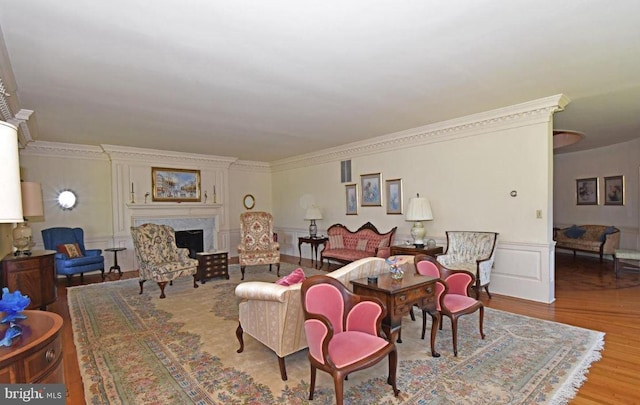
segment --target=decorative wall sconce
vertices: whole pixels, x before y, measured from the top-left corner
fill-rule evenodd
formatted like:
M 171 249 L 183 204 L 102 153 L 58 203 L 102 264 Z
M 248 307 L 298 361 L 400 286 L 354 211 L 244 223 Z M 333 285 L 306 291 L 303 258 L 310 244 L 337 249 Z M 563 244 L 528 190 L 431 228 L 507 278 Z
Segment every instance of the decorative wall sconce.
M 64 190 L 58 194 L 57 201 L 60 207 L 64 210 L 71 210 L 76 206 L 77 202 L 77 196 L 73 191 L 69 190 Z

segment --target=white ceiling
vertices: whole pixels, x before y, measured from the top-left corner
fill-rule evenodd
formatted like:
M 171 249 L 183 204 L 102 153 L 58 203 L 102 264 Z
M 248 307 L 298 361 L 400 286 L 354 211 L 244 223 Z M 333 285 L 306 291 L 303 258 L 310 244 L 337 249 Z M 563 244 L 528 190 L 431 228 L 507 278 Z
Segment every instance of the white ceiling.
M 271 161 L 561 93 L 573 100 L 563 112 L 556 114 L 554 127 L 585 132 L 585 139 L 565 151 L 593 148 L 640 137 L 640 1 L 474 0 L 339 1 L 171 0 L 116 0 L 102 1 L 0 0 L 0 24 L 16 80 L 21 108 L 34 110 L 38 125 L 36 140 L 96 145 L 111 144 L 237 157 L 247 160 Z

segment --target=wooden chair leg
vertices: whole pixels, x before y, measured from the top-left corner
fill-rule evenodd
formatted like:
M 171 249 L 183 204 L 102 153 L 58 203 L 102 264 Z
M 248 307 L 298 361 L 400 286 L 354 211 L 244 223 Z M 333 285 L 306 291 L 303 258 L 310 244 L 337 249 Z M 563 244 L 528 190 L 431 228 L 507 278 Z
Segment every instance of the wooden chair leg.
M 197 283 L 197 274 L 194 274 L 193 276 L 194 282 L 193 288 L 194 286 L 194 288 L 198 288 L 200 286 Z
M 343 405 L 343 393 L 344 381 L 345 375 L 344 377 L 341 373 L 337 373 L 333 375 L 334 385 L 335 389 L 336 405 Z
M 142 294 L 143 292 L 143 285 L 146 280 L 140 280 L 139 282 L 140 290 L 139 294 Z
M 316 379 L 316 371 L 317 371 L 313 364 L 311 364 L 310 367 L 310 381 L 309 396 L 308 400 L 313 400 L 315 387 Z
M 278 262 L 277 265 L 277 271 L 276 273 L 279 278 L 280 265 L 280 262 Z
M 452 329 L 453 345 L 454 357 L 457 357 L 457 316 L 453 315 L 454 316 L 451 316 Z
M 287 377 L 286 368 L 284 357 L 278 356 L 278 360 L 281 377 L 281 378 L 283 381 L 287 381 Z
M 244 349 L 243 333 L 243 329 L 239 321 L 236 331 L 236 335 L 238 342 L 239 340 L 240 347 L 237 351 L 237 353 L 242 353 Z
M 163 299 L 166 297 L 164 291 L 165 287 L 167 284 L 166 280 L 165 282 L 157 282 L 158 285 L 161 291 L 160 297 L 158 298 Z
M 72 276 L 70 275 L 66 275 L 67 286 L 71 286 L 71 282 Z
M 488 288 L 488 284 L 486 285 L 484 286 L 486 287 L 484 287 L 487 294 L 490 300 L 492 297 L 490 293 Z

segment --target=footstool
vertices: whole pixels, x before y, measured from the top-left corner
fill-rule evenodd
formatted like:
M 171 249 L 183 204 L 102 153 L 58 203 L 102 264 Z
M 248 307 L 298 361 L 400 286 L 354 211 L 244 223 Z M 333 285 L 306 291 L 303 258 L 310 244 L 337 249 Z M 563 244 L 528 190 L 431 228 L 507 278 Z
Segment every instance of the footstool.
M 627 249 L 616 249 L 614 255 L 614 267 L 616 279 L 620 270 L 627 269 L 635 269 L 640 271 L 640 266 L 634 266 L 624 263 L 621 265 L 619 260 L 631 260 L 640 261 L 640 251 Z

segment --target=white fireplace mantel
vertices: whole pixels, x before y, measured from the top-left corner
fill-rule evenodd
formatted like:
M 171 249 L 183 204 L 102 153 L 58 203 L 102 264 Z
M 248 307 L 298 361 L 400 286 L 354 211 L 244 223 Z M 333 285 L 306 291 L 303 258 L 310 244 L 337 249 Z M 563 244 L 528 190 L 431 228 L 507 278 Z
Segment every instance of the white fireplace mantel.
M 169 224 L 175 227 L 171 220 L 194 219 L 213 219 L 212 224 L 214 228 L 204 227 L 205 237 L 205 249 L 220 249 L 220 243 L 219 226 L 223 208 L 222 204 L 184 203 L 154 203 L 150 204 L 138 203 L 128 203 L 126 205 L 130 214 L 130 225 L 134 226 L 142 220 L 147 219 L 152 219 L 161 220 L 156 222 Z

